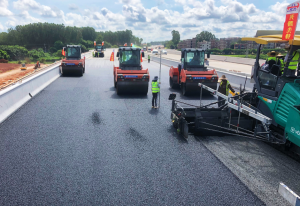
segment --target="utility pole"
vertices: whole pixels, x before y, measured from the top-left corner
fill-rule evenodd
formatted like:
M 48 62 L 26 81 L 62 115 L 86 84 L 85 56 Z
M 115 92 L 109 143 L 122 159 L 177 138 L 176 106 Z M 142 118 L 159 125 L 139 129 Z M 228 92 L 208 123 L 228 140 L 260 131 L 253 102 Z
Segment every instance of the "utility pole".
M 247 58 L 248 58 L 248 54 L 249 42 L 247 42 L 246 57 Z
M 161 82 L 161 58 L 162 50 L 160 50 L 160 64 L 159 77 L 159 85 Z M 159 93 L 159 107 L 157 108 L 160 108 L 160 106 L 161 94 L 160 96 L 161 90 Z

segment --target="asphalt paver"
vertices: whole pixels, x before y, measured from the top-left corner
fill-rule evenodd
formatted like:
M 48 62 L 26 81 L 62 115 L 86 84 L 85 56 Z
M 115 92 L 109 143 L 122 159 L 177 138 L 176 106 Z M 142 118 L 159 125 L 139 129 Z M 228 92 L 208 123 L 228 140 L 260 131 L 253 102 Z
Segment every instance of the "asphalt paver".
M 0 125 L 0 205 L 261 205 L 265 204 L 243 183 L 209 150 L 199 141 L 195 137 L 187 140 L 177 134 L 171 123 L 170 116 L 171 102 L 167 100 L 170 93 L 174 92 L 178 94 L 178 98 L 186 100 L 191 104 L 199 104 L 199 96 L 187 98 L 180 95 L 179 91 L 170 89 L 168 85 L 168 67 L 162 66 L 161 104 L 159 110 L 151 109 L 151 89 L 147 96 L 131 95 L 118 96 L 113 86 L 113 63 L 105 59 L 86 59 L 86 73 L 81 77 L 60 77 L 37 95 L 8 119 Z M 159 73 L 159 65 L 153 62 L 149 63 L 142 63 L 149 68 L 151 79 Z M 205 96 L 204 101 L 208 102 L 217 101 L 214 96 Z

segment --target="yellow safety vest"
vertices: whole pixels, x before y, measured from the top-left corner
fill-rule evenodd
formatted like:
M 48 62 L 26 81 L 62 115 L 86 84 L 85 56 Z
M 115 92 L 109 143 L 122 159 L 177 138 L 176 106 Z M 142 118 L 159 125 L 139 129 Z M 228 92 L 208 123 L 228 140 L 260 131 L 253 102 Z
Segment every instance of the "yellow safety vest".
M 160 88 L 158 86 L 158 82 L 152 82 L 152 93 L 156 93 L 160 92 Z
M 266 59 L 267 63 L 271 60 L 275 60 L 276 62 L 276 57 L 269 57 Z
M 226 88 L 226 94 L 228 97 L 229 93 L 229 84 L 230 84 L 228 80 L 227 79 Z M 223 81 L 221 81 L 220 86 L 222 86 Z
M 288 68 L 288 69 L 292 70 L 296 70 L 297 68 L 299 56 L 299 52 L 295 51 L 293 54 L 293 58 L 290 62 Z

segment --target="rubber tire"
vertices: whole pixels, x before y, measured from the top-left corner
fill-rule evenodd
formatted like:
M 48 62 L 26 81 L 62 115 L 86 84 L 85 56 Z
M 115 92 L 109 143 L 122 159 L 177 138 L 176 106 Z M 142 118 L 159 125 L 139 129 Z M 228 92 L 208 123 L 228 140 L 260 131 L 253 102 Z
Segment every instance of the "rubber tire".
M 114 88 L 118 87 L 117 86 L 117 82 L 115 80 L 115 76 L 113 82 L 114 80 Z
M 83 72 L 84 74 L 83 70 L 83 68 L 81 72 L 80 71 L 80 76 L 83 76 Z
M 174 84 L 172 78 L 170 76 L 169 81 L 170 88 L 174 89 Z
M 83 69 L 83 73 L 85 73 L 85 66 Z
M 182 83 L 181 86 L 181 92 L 183 96 L 187 96 L 186 88 L 186 84 L 184 83 Z
M 117 91 L 117 95 L 121 95 L 122 94 L 118 88 L 118 83 L 116 86 Z

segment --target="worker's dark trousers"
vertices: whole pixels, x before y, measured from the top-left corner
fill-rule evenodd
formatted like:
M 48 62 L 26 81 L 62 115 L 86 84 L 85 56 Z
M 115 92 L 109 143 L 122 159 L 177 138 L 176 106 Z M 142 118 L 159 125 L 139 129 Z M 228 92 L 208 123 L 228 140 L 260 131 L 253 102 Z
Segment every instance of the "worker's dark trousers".
M 152 106 L 155 107 L 153 106 L 157 107 L 157 94 L 159 93 L 152 93 L 153 97 L 152 98 Z
M 148 59 L 148 63 L 150 63 L 150 59 Z
M 224 105 L 226 100 L 221 97 L 218 97 L 218 102 L 219 100 L 218 105 L 218 107 L 220 107 Z M 222 100 L 223 100 L 223 101 L 222 102 Z
M 295 76 L 296 70 L 294 70 L 288 69 L 286 75 L 293 76 Z

